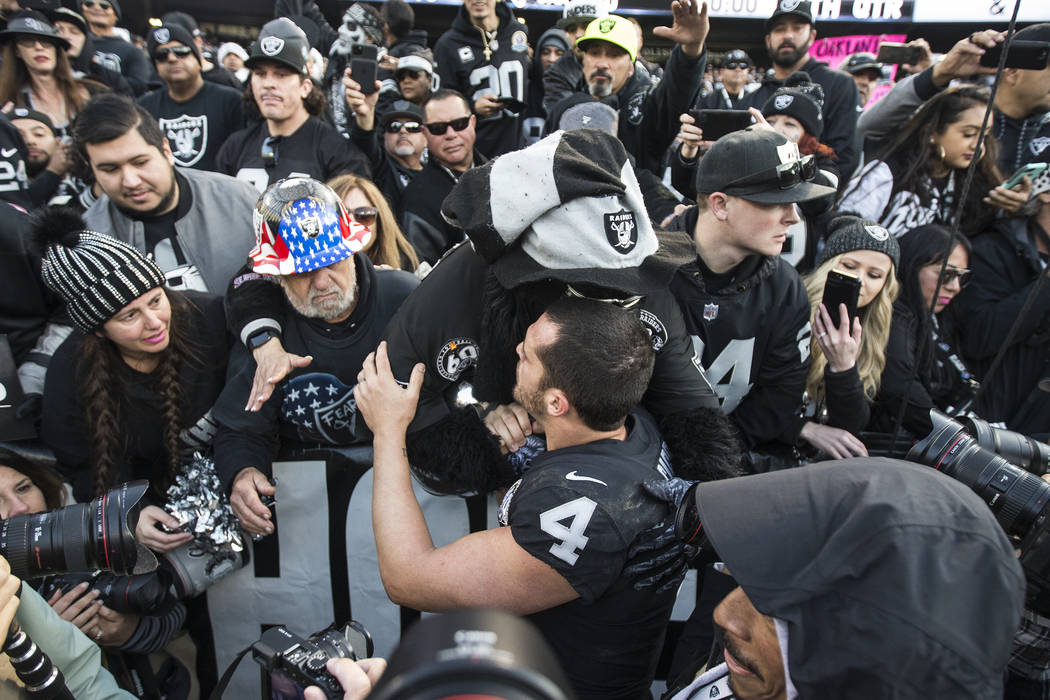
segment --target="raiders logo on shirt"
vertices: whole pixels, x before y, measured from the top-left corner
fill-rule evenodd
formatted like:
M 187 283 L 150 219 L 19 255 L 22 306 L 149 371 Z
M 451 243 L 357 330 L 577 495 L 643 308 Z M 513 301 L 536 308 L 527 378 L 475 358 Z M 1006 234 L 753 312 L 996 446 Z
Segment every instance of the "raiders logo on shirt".
M 643 105 L 645 99 L 648 93 L 645 91 L 639 91 L 632 96 L 629 101 L 627 107 L 627 119 L 630 124 L 635 125 L 640 124 L 644 116 Z
M 436 362 L 436 366 L 439 373 L 443 378 L 449 381 L 456 381 L 464 371 L 476 363 L 478 355 L 478 347 L 476 342 L 469 338 L 455 338 L 445 343 L 438 355 Z
M 645 309 L 639 310 L 639 319 L 649 334 L 654 351 L 659 351 L 663 347 L 667 340 L 667 331 L 665 326 L 655 314 Z
M 638 232 L 633 212 L 622 210 L 618 212 L 604 214 L 604 227 L 607 238 L 614 250 L 624 255 L 628 254 L 636 247 L 638 240 Z
M 208 119 L 206 115 L 190 116 L 184 114 L 174 119 L 160 118 L 158 122 L 170 145 L 177 166 L 190 167 L 196 164 L 204 154 L 207 148 L 208 136 Z

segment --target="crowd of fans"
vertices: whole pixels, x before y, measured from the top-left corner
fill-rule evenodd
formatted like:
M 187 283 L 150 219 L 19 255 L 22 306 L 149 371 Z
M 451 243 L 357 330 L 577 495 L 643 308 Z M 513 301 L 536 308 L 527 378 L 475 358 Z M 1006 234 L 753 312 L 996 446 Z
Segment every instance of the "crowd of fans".
M 980 418 L 1046 443 L 1050 416 L 1050 68 L 985 68 L 980 56 L 1008 39 L 1001 30 L 976 30 L 936 56 L 923 38 L 910 42 L 918 57 L 877 101 L 869 98 L 889 73 L 873 54 L 859 53 L 832 67 L 809 55 L 816 33 L 812 2 L 781 1 L 763 28 L 769 71 L 744 50 L 708 51 L 713 23 L 704 2 L 673 0 L 668 23 L 653 34 L 673 46 L 663 67 L 642 58 L 643 29 L 599 0 L 568 0 L 557 25 L 537 34 L 502 0 L 464 0 L 451 26 L 437 39 L 414 27 L 413 8 L 401 0 L 351 4 L 334 27 L 312 0 L 280 1 L 252 44 L 209 42 L 189 14 L 169 11 L 140 38 L 123 28 L 118 0 L 4 0 L 0 36 L 0 338 L 10 347 L 21 389 L 8 421 L 35 426 L 39 440 L 0 445 L 0 519 L 86 501 L 128 480 L 150 480 L 136 538 L 161 555 L 194 541 L 165 503 L 194 453 L 212 459 L 219 490 L 244 532 L 258 542 L 275 533 L 273 464 L 291 447 L 375 445 L 372 515 L 379 571 L 391 602 L 425 612 L 490 605 L 528 616 L 540 626 L 579 698 L 647 698 L 689 552 L 668 533 L 686 485 L 776 471 L 759 492 L 790 514 L 812 508 L 812 522 L 761 535 L 762 507 L 732 536 L 719 528 L 720 497 L 695 498 L 728 570 L 696 563 L 702 590 L 666 673 L 670 697 L 1044 697 L 1050 687 L 1050 618 L 1021 607 L 1024 585 L 1003 534 L 993 528 L 974 565 L 1003 575 L 925 573 L 931 594 L 958 602 L 934 614 L 913 590 L 901 592 L 899 617 L 915 609 L 915 637 L 938 640 L 911 653 L 948 681 L 898 686 L 889 659 L 907 663 L 908 634 L 861 652 L 836 676 L 851 641 L 831 650 L 835 605 L 793 608 L 777 585 L 865 591 L 877 573 L 847 574 L 815 527 L 862 531 L 815 499 L 833 493 L 894 514 L 908 510 L 889 493 L 902 485 L 930 495 L 929 519 L 962 517 L 937 479 L 818 462 L 885 455 L 930 433 L 930 410 Z M 217 679 L 205 594 L 189 596 L 155 615 L 116 611 L 85 583 L 45 596 L 53 611 L 99 645 L 118 684 L 138 698 L 181 698 L 212 691 Z M 411 485 L 442 495 L 497 494 L 500 524 L 436 548 Z M 942 552 L 922 534 L 902 546 L 926 553 L 891 563 L 898 574 L 926 557 L 967 557 L 967 526 L 952 521 Z M 196 668 L 150 666 L 148 655 L 176 643 L 186 629 L 197 646 Z M 381 667 L 330 664 L 351 697 L 363 697 Z M 999 593 L 1002 617 L 996 630 L 958 619 Z M 816 567 L 762 566 L 798 546 L 798 557 L 834 561 L 815 585 Z M 832 276 L 856 284 L 856 304 L 824 304 Z M 750 126 L 721 135 L 706 110 L 736 110 Z M 1023 26 L 1011 39 L 1050 43 L 1050 22 Z M 721 495 L 747 513 L 747 499 L 726 485 Z M 983 505 L 965 520 L 987 527 Z M 862 631 L 871 611 L 848 618 Z

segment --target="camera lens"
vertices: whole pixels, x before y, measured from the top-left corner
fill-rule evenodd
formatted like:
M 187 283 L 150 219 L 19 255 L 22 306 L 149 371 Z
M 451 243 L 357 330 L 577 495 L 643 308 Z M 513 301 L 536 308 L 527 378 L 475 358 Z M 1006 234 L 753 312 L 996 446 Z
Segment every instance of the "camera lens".
M 136 542 L 133 533 L 140 508 L 139 502 L 148 487 L 148 481 L 137 481 L 124 484 L 86 504 L 76 504 L 49 512 L 14 516 L 4 520 L 0 528 L 0 553 L 9 561 L 12 573 L 21 578 L 34 578 L 50 574 L 99 569 L 125 574 L 149 572 L 157 567 L 156 559 L 148 549 Z
M 908 459 L 930 466 L 965 484 L 986 501 L 1007 534 L 1020 537 L 1026 535 L 1035 521 L 1042 513 L 1050 497 L 1050 484 L 982 447 L 965 430 L 963 425 L 936 411 L 930 411 L 934 427 L 930 435 L 914 445 L 907 455 Z
M 980 446 L 999 455 L 1011 463 L 1037 475 L 1041 475 L 1050 471 L 1050 446 L 1020 433 L 993 426 L 980 419 L 968 418 L 963 422 L 969 433 L 975 437 Z
M 311 636 L 309 640 L 322 649 L 329 658 L 349 658 L 355 660 L 372 657 L 373 651 L 373 641 L 367 630 L 358 622 L 352 620 L 343 627 L 332 626 Z

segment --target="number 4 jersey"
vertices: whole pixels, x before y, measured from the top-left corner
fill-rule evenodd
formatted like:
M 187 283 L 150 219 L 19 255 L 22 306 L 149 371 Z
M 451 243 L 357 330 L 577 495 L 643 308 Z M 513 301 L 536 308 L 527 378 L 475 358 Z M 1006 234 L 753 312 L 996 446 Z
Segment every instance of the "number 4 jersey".
M 676 592 L 657 595 L 653 590 L 637 591 L 622 574 L 629 548 L 643 531 L 672 516 L 668 507 L 644 493 L 642 481 L 669 476 L 667 453 L 653 418 L 639 409 L 627 417 L 625 441 L 605 440 L 539 454 L 523 477 L 509 490 L 500 509 L 501 522 L 510 526 L 515 541 L 532 555 L 550 565 L 571 584 L 580 597 L 574 601 L 531 615 L 554 649 L 581 699 L 647 698 Z

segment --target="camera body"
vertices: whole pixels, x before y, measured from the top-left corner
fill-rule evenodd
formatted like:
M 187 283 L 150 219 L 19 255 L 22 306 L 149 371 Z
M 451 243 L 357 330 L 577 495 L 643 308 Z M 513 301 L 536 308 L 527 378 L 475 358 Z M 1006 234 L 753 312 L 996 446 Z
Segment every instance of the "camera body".
M 39 593 L 44 599 L 48 599 L 58 590 L 64 594 L 82 582 L 88 582 L 89 588 L 99 591 L 99 600 L 107 607 L 118 612 L 140 615 L 162 615 L 169 611 L 177 602 L 173 592 L 171 576 L 164 568 L 147 574 L 126 576 L 101 571 L 69 573 L 48 577 L 40 588 Z
M 312 685 L 321 688 L 328 698 L 343 698 L 343 690 L 340 684 L 325 668 L 329 658 L 347 658 L 354 660 L 370 657 L 373 652 L 373 642 L 368 632 L 357 621 L 351 621 L 341 627 L 333 625 L 304 639 L 280 625 L 267 629 L 259 640 L 251 645 L 253 659 L 269 672 L 282 674 L 302 689 Z

